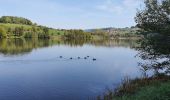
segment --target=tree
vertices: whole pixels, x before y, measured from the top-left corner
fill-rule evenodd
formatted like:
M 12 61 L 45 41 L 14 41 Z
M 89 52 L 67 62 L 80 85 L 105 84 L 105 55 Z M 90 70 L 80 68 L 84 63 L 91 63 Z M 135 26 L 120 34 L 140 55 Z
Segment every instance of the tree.
M 145 0 L 145 8 L 143 10 L 139 10 L 136 15 L 135 20 L 137 24 L 137 26 L 145 31 L 149 32 L 153 32 L 164 33 L 169 34 L 170 30 L 170 16 L 169 18 L 170 14 L 170 0 Z
M 45 38 L 49 38 L 50 37 L 49 33 L 49 29 L 45 27 L 44 29 L 43 27 L 44 37 Z
M 27 31 L 24 35 L 24 38 L 32 38 L 32 33 L 28 32 Z
M 86 32 L 85 32 L 82 30 L 68 30 L 64 33 L 64 37 L 68 39 L 88 39 L 92 38 L 90 33 Z
M 0 27 L 0 38 L 6 37 L 7 36 L 6 31 L 3 27 Z
M 170 38 L 165 35 L 159 34 L 158 35 L 148 36 L 143 39 L 140 40 L 140 47 L 136 48 L 139 52 L 138 55 L 143 61 L 140 63 L 138 64 L 140 65 L 142 69 L 140 69 L 147 72 L 154 71 L 154 74 L 157 75 L 164 74 L 169 75 L 170 73 L 170 41 L 169 43 L 170 39 Z
M 43 28 L 44 33 L 47 34 L 49 31 L 49 29 L 45 27 L 46 28 Z
M 23 35 L 24 31 L 23 27 L 16 27 L 14 30 L 14 36 L 18 36 L 19 37 Z
M 6 16 L 2 16 L 0 19 L 0 23 L 7 23 L 20 24 L 29 25 L 33 25 L 33 23 L 29 20 L 25 18 L 20 17 Z

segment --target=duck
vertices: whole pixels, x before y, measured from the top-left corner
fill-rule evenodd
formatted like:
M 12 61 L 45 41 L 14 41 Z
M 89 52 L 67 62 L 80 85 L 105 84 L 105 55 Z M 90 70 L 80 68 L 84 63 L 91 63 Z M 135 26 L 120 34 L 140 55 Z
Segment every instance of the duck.
M 96 61 L 98 59 L 93 58 L 93 61 Z

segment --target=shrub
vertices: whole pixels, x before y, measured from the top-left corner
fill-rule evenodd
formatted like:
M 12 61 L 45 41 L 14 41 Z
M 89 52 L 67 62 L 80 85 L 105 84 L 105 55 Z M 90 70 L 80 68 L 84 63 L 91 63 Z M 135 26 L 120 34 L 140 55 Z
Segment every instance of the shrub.
M 6 37 L 7 35 L 7 34 L 6 30 L 2 27 L 0 27 L 0 38 Z

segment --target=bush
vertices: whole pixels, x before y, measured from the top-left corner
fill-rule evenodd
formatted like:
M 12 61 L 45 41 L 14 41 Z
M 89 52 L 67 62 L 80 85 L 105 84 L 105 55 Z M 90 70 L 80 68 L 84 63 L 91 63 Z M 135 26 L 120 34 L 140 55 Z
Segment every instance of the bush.
M 7 34 L 6 30 L 2 27 L 0 27 L 0 38 L 6 37 L 7 35 Z
M 32 34 L 29 32 L 28 32 L 24 34 L 24 38 L 32 38 Z
M 33 25 L 33 23 L 29 20 L 25 18 L 20 17 L 8 16 L 2 16 L 0 19 L 0 23 L 7 23 L 20 24 L 29 25 Z

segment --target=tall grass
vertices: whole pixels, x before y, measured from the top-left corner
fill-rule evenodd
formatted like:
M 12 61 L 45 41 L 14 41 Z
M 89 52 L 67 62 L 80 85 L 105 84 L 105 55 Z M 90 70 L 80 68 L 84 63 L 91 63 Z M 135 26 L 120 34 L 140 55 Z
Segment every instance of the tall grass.
M 127 100 L 122 98 L 126 96 L 132 96 L 134 95 L 143 88 L 149 86 L 157 86 L 161 84 L 161 83 L 165 83 L 170 81 L 170 76 L 165 75 L 161 74 L 163 75 L 148 77 L 139 78 L 133 79 L 133 80 L 128 77 L 125 77 L 122 81 L 120 85 L 115 89 L 113 90 L 108 90 L 105 94 L 104 92 L 104 96 L 99 96 L 98 95 L 97 100 Z M 170 100 L 170 98 L 168 99 L 166 100 Z M 133 100 L 135 100 L 134 98 Z

